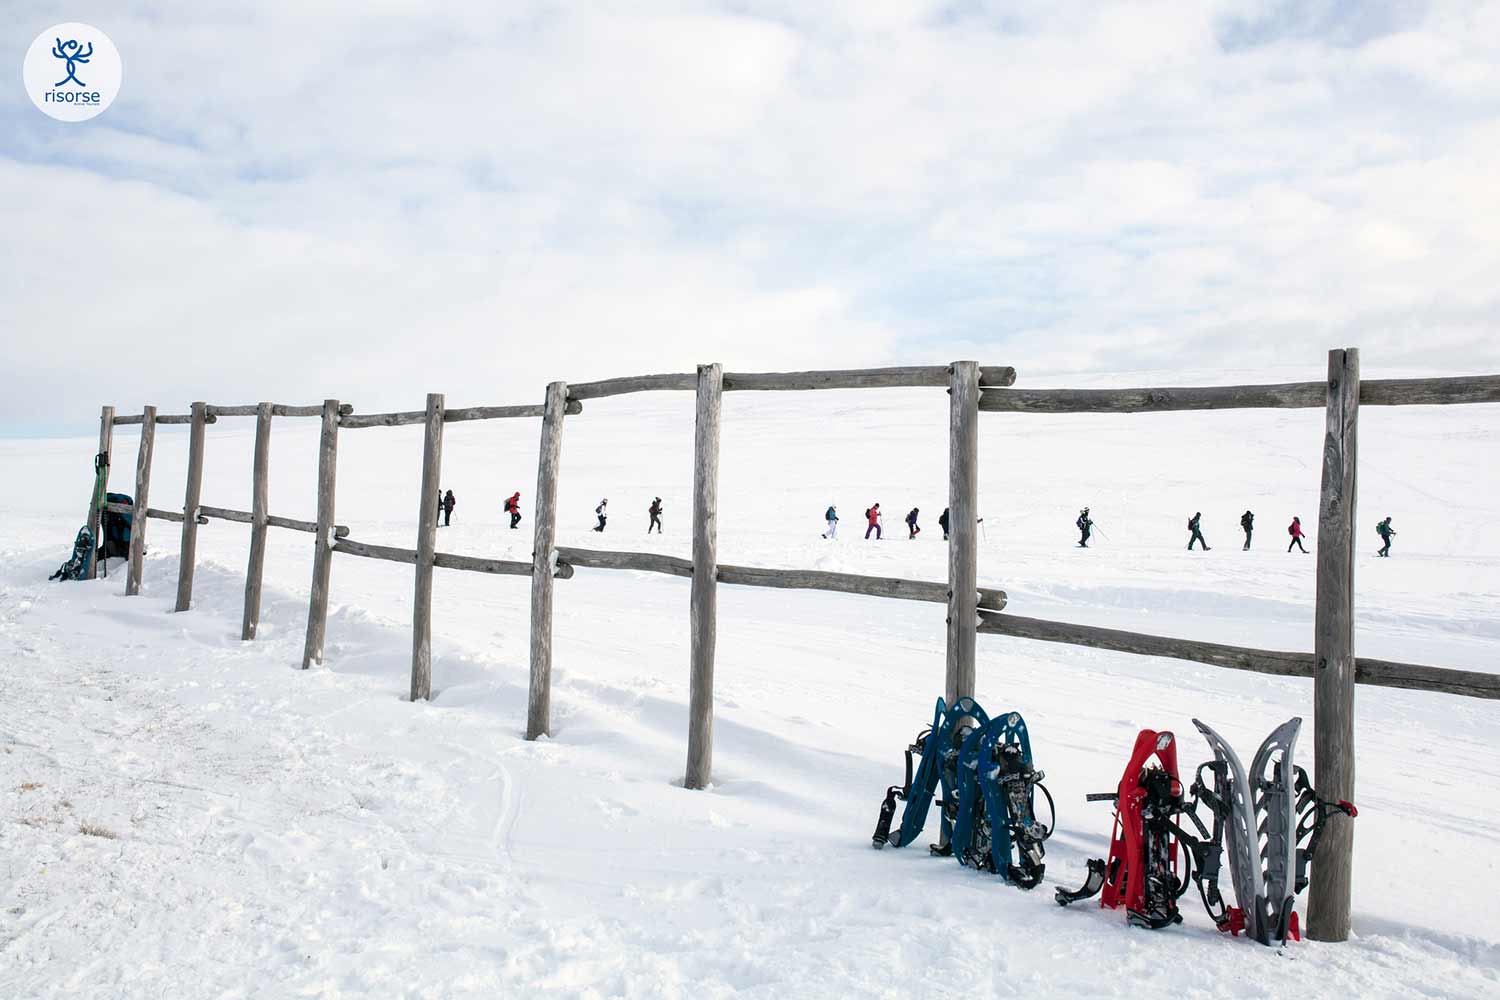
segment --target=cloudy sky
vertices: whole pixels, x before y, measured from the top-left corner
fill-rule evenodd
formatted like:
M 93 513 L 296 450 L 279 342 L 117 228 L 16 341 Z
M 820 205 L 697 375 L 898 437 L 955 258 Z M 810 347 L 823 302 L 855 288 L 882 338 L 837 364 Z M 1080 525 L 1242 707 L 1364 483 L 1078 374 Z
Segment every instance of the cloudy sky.
M 446 391 L 451 405 L 539 400 L 545 381 L 676 370 L 713 359 L 739 370 L 938 363 L 964 356 L 1038 375 L 1168 368 L 1299 366 L 1319 373 L 1327 347 L 1362 346 L 1365 370 L 1500 371 L 1500 5 L 1476 3 L 1015 3 L 904 0 L 449 4 L 372 0 L 0 2 L 0 36 L 13 66 L 0 90 L 0 434 L 87 430 L 101 404 L 353 400 L 360 409 L 419 408 L 425 391 Z M 20 59 L 37 33 L 70 19 L 102 28 L 124 55 L 124 85 L 114 107 L 86 124 L 59 124 L 34 109 L 20 85 Z

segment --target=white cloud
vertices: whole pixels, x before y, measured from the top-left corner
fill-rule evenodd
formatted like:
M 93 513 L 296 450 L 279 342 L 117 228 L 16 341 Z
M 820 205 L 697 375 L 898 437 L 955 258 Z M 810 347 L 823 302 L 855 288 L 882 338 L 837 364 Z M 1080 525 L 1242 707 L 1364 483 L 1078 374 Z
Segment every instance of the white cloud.
M 1496 367 L 1500 295 L 1500 83 L 1492 50 L 1500 4 L 1436 4 L 1366 9 L 1357 19 L 1339 4 L 1056 4 L 1017 9 L 982 3 L 753 4 L 509 5 L 444 12 L 413 3 L 212 5 L 160 2 L 96 17 L 125 53 L 125 89 L 110 112 L 81 127 L 41 117 L 14 88 L 0 97 L 0 215 L 6 231 L 0 289 L 0 427 L 86 422 L 97 402 L 352 398 L 363 408 L 415 405 L 432 388 L 475 403 L 534 397 L 547 379 L 597 377 L 721 360 L 742 368 L 942 361 L 962 353 L 1031 370 L 1291 363 L 1319 370 L 1326 346 L 1364 345 L 1366 366 Z M 6 20 L 11 51 L 73 11 L 40 2 Z M 148 346 L 135 371 L 117 361 L 130 343 Z

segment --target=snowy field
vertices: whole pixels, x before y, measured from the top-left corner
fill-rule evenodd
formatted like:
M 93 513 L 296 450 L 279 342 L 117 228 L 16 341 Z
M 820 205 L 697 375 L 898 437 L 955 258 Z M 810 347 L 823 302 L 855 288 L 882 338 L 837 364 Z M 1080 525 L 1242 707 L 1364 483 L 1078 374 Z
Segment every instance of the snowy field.
M 554 739 L 525 743 L 527 581 L 437 572 L 432 703 L 408 704 L 412 570 L 396 564 L 336 556 L 325 666 L 300 672 L 312 537 L 272 531 L 260 640 L 238 641 L 248 529 L 220 521 L 201 528 L 194 610 L 173 615 L 179 526 L 152 520 L 143 597 L 123 598 L 123 564 L 93 584 L 48 584 L 86 510 L 93 439 L 0 441 L 0 997 L 908 997 L 925 995 L 1186 997 L 1500 997 L 1500 709 L 1496 702 L 1360 687 L 1354 936 L 1347 944 L 1294 943 L 1280 952 L 1219 935 L 1190 892 L 1183 926 L 1155 933 L 1127 928 L 1120 913 L 1052 904 L 1053 886 L 1075 886 L 1106 845 L 1110 810 L 1082 797 L 1114 786 L 1139 727 L 1175 729 L 1188 765 L 1210 756 L 1188 720 L 1203 717 L 1247 755 L 1279 721 L 1306 717 L 1300 760 L 1312 771 L 1311 682 L 981 635 L 977 697 L 990 711 L 1022 711 L 1060 813 L 1043 887 L 1029 894 L 919 850 L 870 850 L 878 804 L 943 685 L 943 608 L 842 595 L 720 587 L 714 787 L 685 792 L 688 581 L 585 569 L 557 585 Z M 981 426 L 981 584 L 1006 589 L 1014 613 L 1279 649 L 1311 649 L 1315 556 L 1284 552 L 1291 515 L 1300 514 L 1316 548 L 1321 410 L 1101 417 L 984 415 Z M 726 396 L 720 526 L 721 561 L 943 580 L 947 396 L 939 390 Z M 1368 408 L 1361 414 L 1357 586 L 1360 655 L 1493 671 L 1500 651 L 1500 407 Z M 560 543 L 690 554 L 691 393 L 590 401 L 564 431 Z M 447 427 L 444 483 L 460 501 L 440 550 L 528 560 L 538 420 Z M 414 545 L 421 429 L 342 432 L 337 519 L 359 540 Z M 271 459 L 273 513 L 313 518 L 316 420 L 278 420 Z M 248 509 L 252 420 L 228 418 L 209 428 L 204 503 Z M 187 434 L 160 428 L 150 505 L 181 507 Z M 117 429 L 112 489 L 132 491 L 135 429 Z M 860 512 L 878 500 L 887 514 L 886 540 L 863 542 Z M 1374 522 L 1389 513 L 1398 532 L 1393 559 L 1375 559 Z M 1104 536 L 1080 551 L 1071 522 L 1087 503 Z M 1199 509 L 1212 552 L 1186 552 L 1185 519 Z M 523 530 L 504 529 L 501 498 L 522 490 Z M 1247 506 L 1258 515 L 1255 549 L 1242 553 L 1237 521 Z M 644 537 L 651 496 L 664 497 L 666 535 Z M 818 538 L 829 502 L 845 518 L 836 543 Z M 898 522 L 915 505 L 927 530 L 911 542 Z M 603 538 L 589 530 L 601 496 L 614 514 Z M 1203 381 L 1204 375 L 1117 378 L 1113 384 Z M 1313 367 L 1260 374 L 1276 381 L 1322 377 Z

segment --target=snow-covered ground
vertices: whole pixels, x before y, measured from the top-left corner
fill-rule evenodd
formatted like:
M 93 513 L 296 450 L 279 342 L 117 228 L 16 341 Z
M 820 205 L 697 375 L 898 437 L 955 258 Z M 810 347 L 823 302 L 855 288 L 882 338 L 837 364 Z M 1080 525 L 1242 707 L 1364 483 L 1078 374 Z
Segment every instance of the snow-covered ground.
M 439 571 L 432 703 L 408 704 L 410 568 L 337 556 L 325 666 L 299 672 L 312 538 L 272 532 L 260 640 L 238 641 L 247 529 L 217 521 L 201 529 L 194 610 L 173 615 L 179 526 L 151 521 L 144 596 L 125 599 L 122 566 L 94 584 L 48 584 L 86 509 L 92 440 L 0 441 L 0 997 L 465 996 L 976 996 L 1500 996 L 1500 878 L 1492 845 L 1500 831 L 1500 709 L 1492 702 L 1362 687 L 1359 691 L 1354 939 L 1342 945 L 1297 943 L 1280 952 L 1219 936 L 1190 893 L 1183 926 L 1156 933 L 1128 929 L 1118 913 L 1052 904 L 1051 886 L 1077 883 L 1108 837 L 1109 810 L 1082 797 L 1114 785 L 1138 727 L 1174 728 L 1191 763 L 1209 755 L 1188 720 L 1206 719 L 1246 753 L 1289 715 L 1311 716 L 1311 682 L 981 635 L 978 700 L 1025 715 L 1060 813 L 1044 888 L 1028 894 L 919 850 L 872 852 L 868 839 L 885 786 L 901 778 L 901 750 L 929 717 L 944 674 L 942 607 L 837 595 L 721 587 L 713 789 L 684 791 L 688 582 L 659 576 L 583 571 L 558 585 L 553 740 L 525 743 L 527 582 Z M 1293 513 L 1316 535 L 1322 414 L 1315 410 L 1107 417 L 984 416 L 981 431 L 981 583 L 1006 589 L 1016 613 L 1275 648 L 1310 649 L 1315 558 L 1282 551 Z M 944 579 L 945 394 L 916 390 L 727 396 L 719 531 L 722 561 Z M 1364 410 L 1360 429 L 1358 643 L 1361 654 L 1480 670 L 1497 669 L 1500 584 L 1500 406 Z M 688 554 L 692 434 L 690 393 L 590 401 L 564 432 L 561 543 Z M 537 421 L 450 425 L 443 482 L 460 500 L 441 550 L 529 559 Z M 354 430 L 341 434 L 338 517 L 361 540 L 413 545 L 421 448 L 418 428 Z M 312 517 L 316 421 L 279 420 L 272 445 L 272 510 Z M 204 503 L 248 509 L 252 422 L 227 418 L 210 428 Z M 159 430 L 151 505 L 181 506 L 186 434 Z M 136 436 L 119 428 L 112 489 L 130 492 Z M 1105 535 L 1088 551 L 1074 547 L 1073 519 L 1088 503 Z M 886 541 L 862 541 L 861 511 L 877 500 L 888 514 Z M 1374 521 L 1390 513 L 1398 532 L 1392 560 L 1375 560 Z M 1185 519 L 1199 509 L 1212 552 L 1186 552 Z M 499 502 L 522 490 L 523 530 L 505 531 Z M 667 535 L 643 535 L 651 496 L 665 498 Z M 1259 518 L 1255 549 L 1242 553 L 1236 521 L 1248 506 Z M 614 516 L 604 537 L 590 532 L 593 505 L 607 495 Z M 829 502 L 845 519 L 836 543 L 818 538 Z M 926 531 L 909 543 L 899 521 L 918 505 Z M 1321 377 L 1316 367 L 1272 379 Z M 1311 770 L 1310 727 L 1299 749 Z

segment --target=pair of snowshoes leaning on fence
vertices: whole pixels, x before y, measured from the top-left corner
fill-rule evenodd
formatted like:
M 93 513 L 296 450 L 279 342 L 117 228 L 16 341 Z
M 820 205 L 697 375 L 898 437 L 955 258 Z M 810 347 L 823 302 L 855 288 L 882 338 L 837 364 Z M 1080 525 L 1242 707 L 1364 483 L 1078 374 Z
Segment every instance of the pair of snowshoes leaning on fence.
M 1087 881 L 1077 890 L 1056 889 L 1055 900 L 1063 906 L 1101 894 L 1103 908 L 1126 908 L 1128 923 L 1156 930 L 1182 922 L 1177 902 L 1193 881 L 1218 929 L 1272 946 L 1300 936 L 1293 900 L 1308 884 L 1308 869 L 1327 821 L 1334 815 L 1357 816 L 1353 804 L 1318 800 L 1303 769 L 1294 764 L 1294 749 L 1302 720 L 1296 717 L 1279 726 L 1260 746 L 1248 773 L 1232 748 L 1209 725 L 1193 720 L 1215 755 L 1198 767 L 1192 786 L 1185 790 L 1178 768 L 1174 734 L 1142 729 L 1115 792 L 1088 795 L 1090 801 L 1112 801 L 1115 815 L 1108 858 L 1089 860 Z M 1043 844 L 1055 827 L 1053 803 L 1033 765 L 1028 730 L 1017 712 L 990 719 L 971 698 L 961 698 L 950 708 L 939 698 L 933 722 L 906 751 L 906 783 L 888 789 L 873 838 L 876 847 L 908 845 L 920 834 L 936 790 L 942 787 L 940 840 L 931 852 L 956 855 L 962 864 L 1001 874 L 1020 888 L 1033 889 L 1043 878 Z M 1226 848 L 1237 907 L 1229 907 L 1217 887 Z M 1047 825 L 1038 821 L 1033 808 L 1038 790 L 1047 801 Z M 907 803 L 898 830 L 891 830 L 898 800 Z
M 890 787 L 882 804 L 873 840 L 876 847 L 909 845 L 920 835 L 935 794 L 940 787 L 940 842 L 930 847 L 932 855 L 955 857 L 965 866 L 997 874 L 1024 889 L 1039 885 L 1045 872 L 1044 845 L 1056 823 L 1052 800 L 1042 782 L 1045 773 L 1034 767 L 1027 725 L 1017 712 L 990 717 L 972 698 L 962 697 L 950 707 L 939 697 L 932 724 L 907 748 L 905 784 Z M 1047 801 L 1047 823 L 1039 822 L 1034 809 L 1038 791 Z M 907 803 L 898 829 L 892 830 L 898 800 Z

